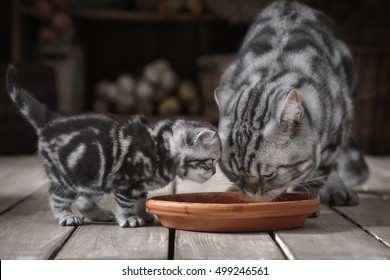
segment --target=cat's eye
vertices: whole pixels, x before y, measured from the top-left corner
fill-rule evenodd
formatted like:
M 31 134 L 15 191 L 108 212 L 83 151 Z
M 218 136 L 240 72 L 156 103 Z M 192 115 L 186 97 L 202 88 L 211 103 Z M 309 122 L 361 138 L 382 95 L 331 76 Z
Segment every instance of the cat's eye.
M 276 174 L 276 172 L 271 172 L 271 173 L 263 175 L 262 176 L 264 179 L 269 180 L 273 178 Z

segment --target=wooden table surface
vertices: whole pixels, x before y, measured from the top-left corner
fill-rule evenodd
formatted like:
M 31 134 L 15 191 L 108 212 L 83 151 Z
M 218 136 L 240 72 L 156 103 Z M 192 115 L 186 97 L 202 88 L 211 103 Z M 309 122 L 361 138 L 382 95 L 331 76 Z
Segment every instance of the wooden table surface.
M 129 228 L 123 229 L 112 223 L 98 224 L 85 221 L 83 225 L 78 227 L 60 227 L 52 216 L 48 200 L 48 181 L 38 156 L 18 156 L 16 157 L 0 157 L 0 259 L 204 259 L 328 259 L 390 259 L 390 157 L 366 157 L 371 172 L 369 180 L 359 188 L 360 204 L 354 207 L 329 207 L 321 205 L 321 217 L 308 219 L 302 228 L 265 232 L 236 234 L 205 233 L 167 229 L 157 224 L 139 228 Z M 169 186 L 161 192 L 180 192 L 225 190 L 229 184 L 217 179 L 223 175 L 217 173 L 216 178 L 203 186 L 181 181 L 176 188 Z M 112 197 L 107 197 L 103 203 L 107 207 L 112 206 Z

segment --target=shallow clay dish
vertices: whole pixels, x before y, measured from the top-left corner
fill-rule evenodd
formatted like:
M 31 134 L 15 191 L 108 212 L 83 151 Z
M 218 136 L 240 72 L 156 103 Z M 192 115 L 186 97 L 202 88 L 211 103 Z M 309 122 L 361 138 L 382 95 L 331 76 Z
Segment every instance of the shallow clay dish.
M 290 193 L 284 193 L 276 202 L 260 202 L 236 192 L 215 192 L 211 193 L 193 193 L 159 196 L 150 198 L 146 201 L 146 205 L 151 213 L 156 214 L 159 218 L 162 225 L 168 228 L 172 228 L 186 230 L 216 232 L 240 232 L 263 231 L 294 228 L 302 226 L 309 215 L 317 211 L 319 204 L 319 199 L 315 197 L 309 198 L 306 194 Z

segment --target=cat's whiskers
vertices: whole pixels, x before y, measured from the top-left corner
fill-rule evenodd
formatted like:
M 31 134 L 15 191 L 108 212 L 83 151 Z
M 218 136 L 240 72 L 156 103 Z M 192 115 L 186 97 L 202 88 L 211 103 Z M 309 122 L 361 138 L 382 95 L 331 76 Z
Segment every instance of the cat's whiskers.
M 309 180 L 303 181 L 297 184 L 308 183 L 312 183 L 320 185 L 322 184 L 322 182 L 318 182 L 318 180 L 325 179 L 324 182 L 325 183 L 339 182 L 343 180 L 342 179 L 340 175 L 346 176 L 350 175 L 352 176 L 356 173 L 350 172 L 343 172 L 340 174 L 339 172 L 333 171 L 335 172 L 331 172 L 329 175 L 316 177 Z
M 215 176 L 214 176 L 209 179 L 209 180 L 205 182 L 207 188 L 210 188 L 225 189 L 223 190 L 228 189 L 234 186 L 235 186 L 235 184 L 229 181 L 221 179 L 215 178 Z
M 290 186 L 295 187 L 293 186 L 298 186 L 302 184 L 308 183 L 320 185 L 323 183 L 318 181 L 324 179 L 326 180 L 324 181 L 328 181 L 325 179 L 329 178 L 328 179 L 333 177 L 337 177 L 338 175 L 338 173 L 337 172 L 333 172 L 329 174 L 324 176 L 320 176 L 306 180 L 300 181 L 290 185 Z
M 303 188 L 306 192 L 309 198 L 310 196 L 311 198 L 311 194 L 309 190 L 306 186 L 302 185 L 304 186 L 302 186 Z

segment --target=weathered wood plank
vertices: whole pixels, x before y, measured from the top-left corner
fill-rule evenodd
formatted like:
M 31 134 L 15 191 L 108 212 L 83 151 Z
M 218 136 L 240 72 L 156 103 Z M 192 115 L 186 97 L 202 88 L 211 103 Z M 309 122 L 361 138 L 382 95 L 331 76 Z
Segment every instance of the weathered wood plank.
M 19 175 L 24 174 L 20 172 L 31 170 L 30 169 L 38 170 L 42 172 L 44 174 L 43 170 L 42 163 L 38 155 L 25 155 L 21 156 L 14 156 L 10 157 L 0 156 L 0 178 L 4 178 L 16 173 L 16 171 L 20 171 Z
M 39 163 L 40 161 L 38 155 L 21 155 L 17 156 L 0 156 L 0 176 L 5 172 L 12 170 L 17 166 L 17 167 L 22 168 L 25 166 L 30 166 L 32 162 L 33 163 Z
M 115 224 L 88 224 L 80 226 L 57 255 L 56 259 L 168 259 L 168 242 L 169 236 L 168 229 L 158 226 L 149 226 L 137 228 L 121 228 Z
M 377 167 L 379 166 L 370 162 L 369 163 L 370 172 L 369 177 L 366 182 L 365 182 L 358 188 L 361 190 L 368 192 L 373 192 L 379 194 L 384 198 L 389 198 L 390 196 L 390 162 L 389 165 L 389 171 L 386 169 L 384 164 L 382 167 Z
M 48 259 L 59 249 L 75 228 L 73 227 L 65 227 L 59 226 L 57 222 L 52 215 L 48 200 L 48 193 L 45 187 L 35 193 L 31 196 L 0 217 L 0 259 Z
M 383 199 L 377 196 L 366 194 L 360 194 L 360 202 L 358 206 L 354 207 L 335 207 L 335 209 L 345 215 L 350 219 L 356 223 L 376 238 L 380 240 L 390 247 L 390 202 Z
M 210 233 L 185 231 L 177 230 L 176 233 L 174 255 L 174 259 L 285 259 L 279 248 L 267 233 L 236 233 L 232 234 Z
M 378 157 L 370 156 L 365 156 L 365 158 L 367 162 L 370 167 L 376 169 L 377 172 L 381 173 L 390 177 L 390 156 L 382 156 Z
M 321 213 L 319 218 L 308 219 L 303 227 L 291 230 L 276 231 L 275 236 L 276 240 L 290 259 L 390 259 L 390 249 L 376 240 L 358 227 L 326 206 L 321 206 Z
M 115 223 L 92 224 L 87 222 L 77 229 L 73 235 L 57 255 L 56 259 L 168 259 L 168 246 L 169 234 L 168 229 L 158 226 L 149 226 L 140 228 L 126 229 L 122 229 Z M 103 197 L 99 204 L 102 207 L 108 210 L 115 210 L 114 197 L 112 194 Z
M 48 179 L 44 172 L 42 165 L 38 156 L 22 156 L 18 157 L 0 157 L 0 213 L 12 206 L 31 194 L 48 182 Z
M 388 182 L 388 179 L 380 176 L 376 176 L 374 177 L 372 173 L 371 176 L 369 180 L 360 188 L 362 189 L 357 189 L 359 193 L 374 194 L 381 197 L 386 200 L 390 200 L 390 189 L 389 189 L 387 184 L 390 184 L 390 182 Z

